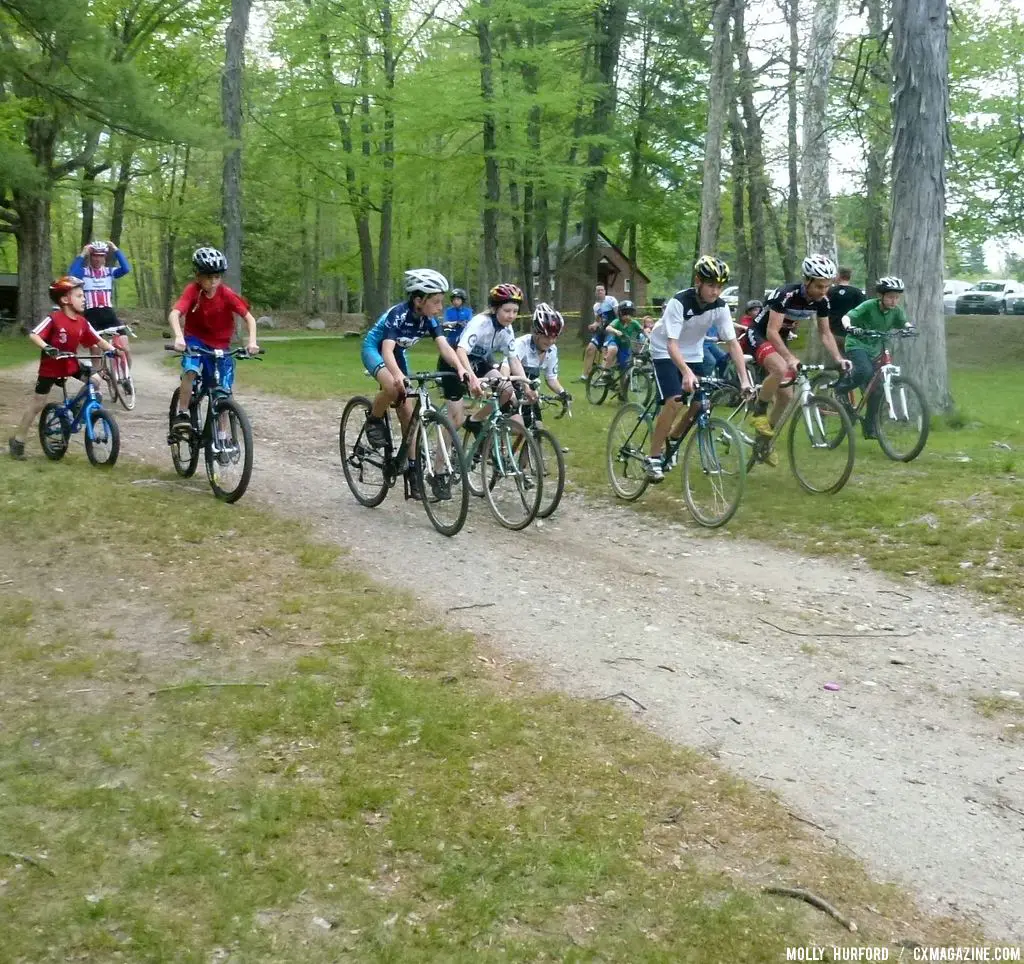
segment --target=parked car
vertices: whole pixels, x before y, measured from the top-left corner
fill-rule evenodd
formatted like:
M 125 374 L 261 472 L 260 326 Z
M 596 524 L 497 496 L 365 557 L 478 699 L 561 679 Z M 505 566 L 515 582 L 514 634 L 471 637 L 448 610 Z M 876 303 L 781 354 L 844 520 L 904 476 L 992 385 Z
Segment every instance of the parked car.
M 738 307 L 738 301 L 739 285 L 732 285 L 725 288 L 722 292 L 721 297 L 725 302 L 730 311 L 734 313 Z
M 943 290 L 943 305 L 945 314 L 952 314 L 956 313 L 956 303 L 958 296 L 972 287 L 972 283 L 958 280 L 945 280 Z
M 1024 292 L 1019 292 L 1007 299 L 1007 313 L 1014 314 L 1024 314 Z
M 1010 302 L 1016 303 L 1017 298 L 1024 295 L 1024 283 L 1008 280 L 988 280 L 979 282 L 956 298 L 956 314 L 981 314 L 985 313 L 1000 314 L 1006 313 Z

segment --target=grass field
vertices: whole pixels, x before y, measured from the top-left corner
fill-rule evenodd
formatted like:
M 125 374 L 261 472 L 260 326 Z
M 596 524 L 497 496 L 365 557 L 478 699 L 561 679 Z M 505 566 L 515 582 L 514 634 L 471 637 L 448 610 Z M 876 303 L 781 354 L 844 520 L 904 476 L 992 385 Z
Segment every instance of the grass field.
M 793 821 L 774 801 L 693 754 L 672 748 L 604 704 L 535 693 L 523 671 L 417 616 L 414 601 L 374 584 L 292 524 L 241 506 L 229 513 L 205 493 L 125 462 L 104 474 L 71 457 L 62 464 L 4 462 L 0 471 L 0 523 L 6 540 L 0 585 L 0 958 L 13 961 L 508 961 L 778 962 L 786 945 L 905 939 L 937 944 L 978 942 L 979 935 L 949 922 L 921 919 L 897 889 L 871 883 L 842 850 Z M 779 882 L 819 892 L 860 923 L 856 936 L 801 903 L 761 895 L 759 885 Z
M 1024 319 L 951 318 L 948 328 L 952 388 L 958 407 L 954 416 L 935 419 L 926 451 L 907 466 L 888 461 L 876 444 L 858 440 L 857 461 L 852 479 L 838 496 L 809 496 L 799 488 L 784 461 L 775 471 L 760 466 L 750 477 L 743 504 L 727 531 L 710 534 L 694 524 L 690 531 L 693 538 L 729 538 L 746 535 L 811 553 L 865 558 L 872 566 L 896 576 L 918 577 L 940 585 L 963 586 L 993 598 L 1013 612 L 1024 612 L 1024 408 L 1020 376 L 1024 360 Z M 243 394 L 246 384 L 304 399 L 372 392 L 375 383 L 363 374 L 357 340 L 326 343 L 278 343 L 269 348 L 264 364 L 248 366 L 240 382 Z M 575 396 L 573 418 L 548 425 L 571 450 L 567 458 L 571 487 L 612 499 L 604 463 L 607 426 L 616 408 L 609 402 L 600 407 L 589 406 L 577 381 L 580 353 L 571 340 L 563 348 L 562 377 Z M 678 472 L 635 504 L 638 511 L 687 520 Z M 414 366 L 433 370 L 435 353 L 416 347 Z

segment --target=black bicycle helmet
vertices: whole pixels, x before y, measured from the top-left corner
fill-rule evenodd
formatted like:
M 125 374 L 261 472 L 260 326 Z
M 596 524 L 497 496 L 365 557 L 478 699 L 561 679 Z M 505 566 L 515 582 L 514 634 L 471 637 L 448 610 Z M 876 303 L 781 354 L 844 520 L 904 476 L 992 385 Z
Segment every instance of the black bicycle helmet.
M 466 291 L 460 288 L 454 288 L 450 293 L 450 297 L 453 301 L 456 298 L 460 298 L 464 303 L 468 301 L 468 297 Z
M 895 276 L 887 276 L 879 279 L 876 283 L 876 290 L 879 294 L 890 293 L 904 293 L 905 287 L 903 279 Z
M 635 314 L 635 307 L 633 302 L 629 300 L 624 300 L 618 303 L 618 312 L 620 316 L 625 315 L 631 315 Z

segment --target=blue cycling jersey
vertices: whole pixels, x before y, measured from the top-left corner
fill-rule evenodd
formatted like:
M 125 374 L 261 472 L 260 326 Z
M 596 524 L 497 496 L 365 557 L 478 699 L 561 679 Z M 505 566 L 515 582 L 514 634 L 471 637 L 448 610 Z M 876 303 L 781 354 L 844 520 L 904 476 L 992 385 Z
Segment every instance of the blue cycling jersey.
M 437 318 L 418 315 L 406 301 L 389 308 L 378 320 L 366 335 L 364 341 L 364 346 L 372 348 L 379 352 L 384 340 L 394 340 L 399 349 L 407 349 L 424 337 L 436 338 L 444 335 L 441 324 Z

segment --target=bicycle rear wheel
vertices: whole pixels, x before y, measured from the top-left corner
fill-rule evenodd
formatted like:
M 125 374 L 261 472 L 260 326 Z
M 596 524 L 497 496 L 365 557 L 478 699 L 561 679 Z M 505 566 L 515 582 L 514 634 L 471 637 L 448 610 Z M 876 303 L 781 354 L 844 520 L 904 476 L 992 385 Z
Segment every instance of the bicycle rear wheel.
M 367 507 L 375 507 L 383 501 L 389 489 L 388 457 L 384 450 L 374 449 L 366 439 L 366 423 L 371 414 L 372 404 L 369 398 L 358 396 L 349 400 L 342 414 L 339 431 L 339 444 L 342 467 L 350 490 L 358 502 Z
M 438 411 L 429 411 L 422 414 L 418 434 L 417 464 L 420 477 L 420 492 L 425 511 L 432 525 L 441 534 L 450 537 L 458 533 L 464 525 L 468 512 L 470 491 L 467 478 L 468 472 L 464 451 L 453 426 L 448 417 Z
M 602 404 L 609 393 L 609 384 L 611 376 L 602 369 L 600 364 L 601 359 L 597 358 L 586 383 L 586 395 L 589 402 L 596 405 Z
M 121 404 L 128 411 L 134 410 L 136 403 L 135 387 L 130 365 L 124 355 L 119 355 L 114 361 L 114 372 L 118 385 L 119 392 L 118 396 Z
M 645 408 L 650 402 L 654 391 L 654 382 L 652 374 L 649 370 L 638 365 L 634 364 L 622 375 L 624 390 L 622 401 L 635 403 Z
M 38 430 L 41 447 L 47 458 L 54 461 L 60 461 L 67 452 L 70 436 L 70 424 L 67 414 L 62 405 L 55 403 L 48 403 L 40 414 Z
M 90 416 L 91 425 L 86 427 L 84 442 L 87 456 L 90 462 L 97 467 L 111 467 L 116 463 L 119 453 L 120 438 L 118 425 L 111 415 L 101 407 L 93 410 Z
M 543 479 L 543 494 L 537 517 L 543 519 L 550 517 L 558 507 L 564 491 L 565 479 L 565 463 L 560 444 L 553 434 L 545 429 L 535 429 L 533 435 L 539 449 Z
M 493 515 L 502 526 L 515 531 L 523 529 L 533 521 L 540 507 L 543 494 L 543 478 L 540 452 L 532 436 L 518 423 L 509 419 L 501 421 L 493 431 L 482 457 L 482 478 L 485 495 Z
M 893 461 L 910 462 L 918 456 L 926 445 L 930 428 L 930 411 L 925 395 L 916 382 L 904 376 L 894 376 L 891 381 L 892 410 L 883 397 L 877 408 L 874 425 L 875 433 L 884 454 Z
M 716 528 L 728 522 L 738 509 L 745 488 L 746 470 L 746 454 L 740 432 L 727 420 L 712 416 L 705 426 L 696 426 L 690 433 L 683 455 L 682 479 L 684 499 L 695 521 L 708 528 Z
M 821 395 L 810 395 L 792 416 L 788 436 L 788 451 L 791 468 L 798 482 L 806 491 L 817 494 L 838 492 L 847 482 L 852 472 L 855 458 L 855 446 L 852 422 L 844 407 L 836 399 Z
M 618 497 L 627 501 L 634 501 L 644 492 L 649 483 L 644 467 L 644 461 L 649 450 L 652 419 L 645 417 L 645 410 L 635 403 L 621 406 L 610 424 L 606 452 L 606 461 L 609 480 L 613 490 Z
M 250 481 L 253 461 L 253 443 L 251 427 L 246 413 L 232 398 L 221 398 L 216 403 L 210 417 L 209 433 L 205 441 L 205 460 L 207 476 L 215 496 L 224 502 L 233 503 L 242 497 Z M 226 433 L 222 432 L 221 423 L 226 418 L 228 425 Z
M 190 413 L 191 428 L 187 434 L 175 432 L 173 428 L 173 420 L 178 410 L 178 404 L 180 393 L 180 387 L 173 392 L 169 409 L 169 427 L 168 442 L 173 465 L 177 474 L 184 478 L 189 478 L 194 474 L 198 465 L 200 447 L 194 407 L 190 407 Z

